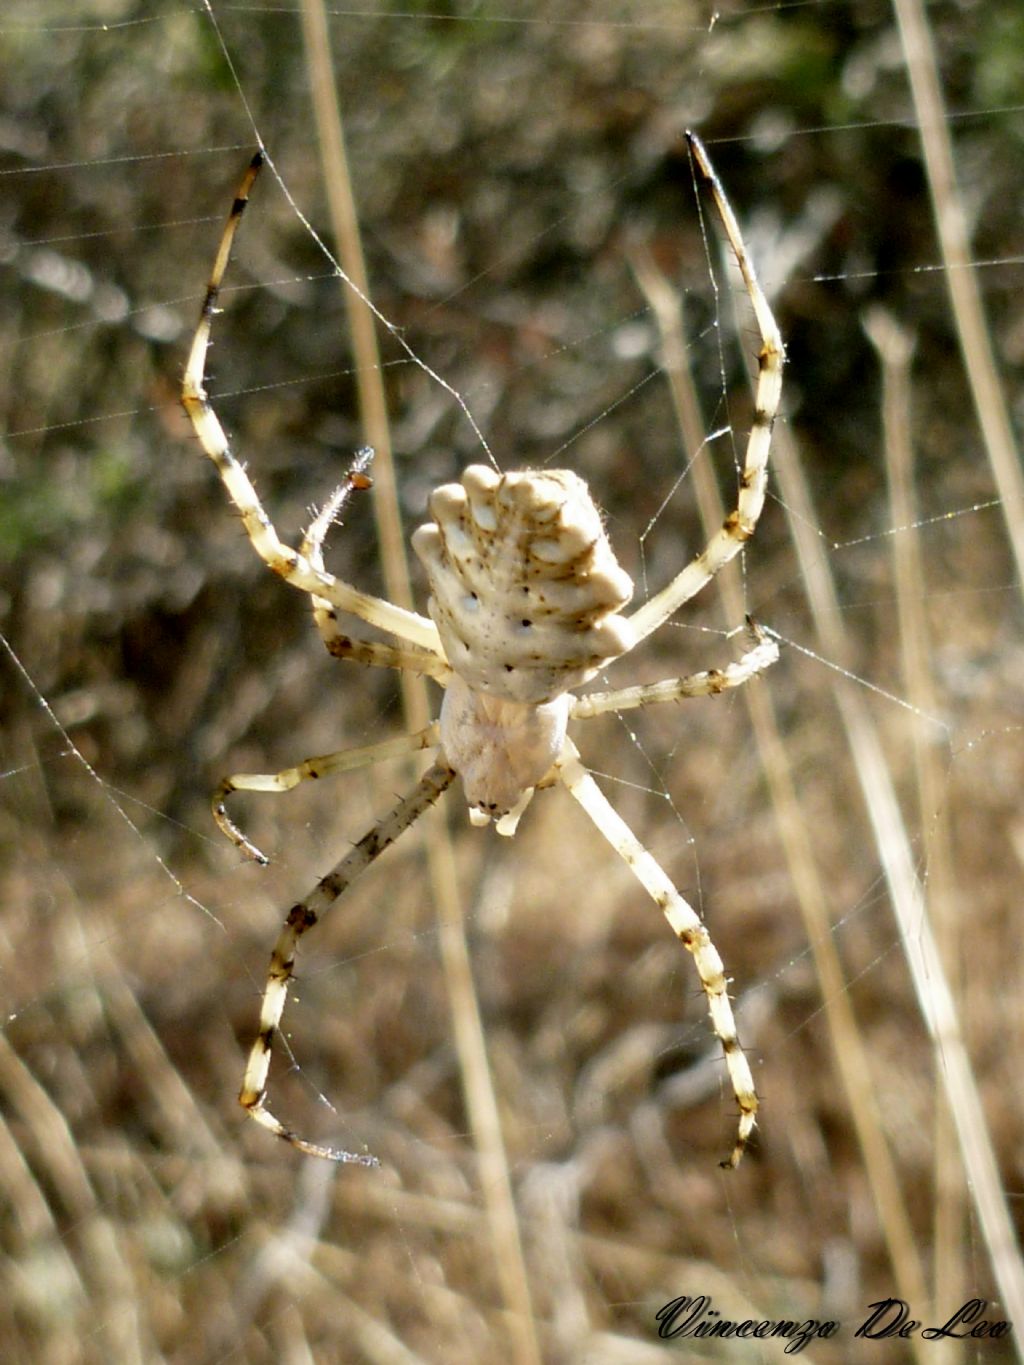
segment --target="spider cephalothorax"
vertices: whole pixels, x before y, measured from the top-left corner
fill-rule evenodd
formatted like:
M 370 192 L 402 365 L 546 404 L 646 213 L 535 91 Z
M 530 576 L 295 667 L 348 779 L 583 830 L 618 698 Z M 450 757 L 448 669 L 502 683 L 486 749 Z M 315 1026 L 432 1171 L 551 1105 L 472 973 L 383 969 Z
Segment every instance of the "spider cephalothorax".
M 272 1045 L 282 1017 L 298 940 L 369 864 L 461 777 L 474 824 L 495 818 L 499 832 L 510 835 L 537 785 L 563 785 L 637 877 L 694 960 L 740 1113 L 736 1141 L 726 1165 L 736 1166 L 753 1131 L 758 1103 L 750 1070 L 737 1036 L 722 962 L 699 916 L 614 810 L 582 763 L 566 728 L 570 721 L 686 697 L 710 695 L 742 684 L 775 661 L 778 648 L 759 633 L 744 657 L 722 668 L 656 683 L 576 697 L 571 692 L 611 662 L 630 652 L 696 594 L 739 550 L 752 533 L 763 508 L 772 423 L 779 406 L 784 352 L 778 328 L 746 253 L 738 225 L 698 138 L 686 135 L 696 166 L 709 186 L 747 288 L 761 340 L 754 413 L 734 509 L 703 550 L 630 616 L 623 614 L 634 587 L 611 549 L 598 511 L 582 478 L 564 469 L 502 473 L 478 464 L 431 495 L 431 521 L 416 531 L 413 543 L 429 577 L 429 618 L 368 595 L 324 570 L 322 541 L 352 489 L 369 486 L 365 471 L 371 452 L 364 451 L 295 550 L 281 541 L 204 392 L 204 369 L 213 316 L 232 241 L 263 155 L 253 157 L 222 235 L 184 377 L 182 398 L 202 448 L 214 463 L 257 553 L 285 581 L 311 596 L 316 624 L 330 653 L 349 661 L 426 673 L 447 689 L 439 724 L 373 745 L 314 758 L 275 774 L 240 774 L 224 779 L 213 800 L 219 826 L 247 855 L 266 861 L 228 817 L 224 802 L 234 790 L 285 792 L 307 778 L 341 772 L 399 754 L 436 747 L 436 759 L 414 788 L 363 837 L 288 915 L 272 954 L 257 1037 L 250 1051 L 239 1098 L 248 1115 L 307 1154 L 374 1165 L 374 1158 L 309 1143 L 284 1126 L 267 1107 L 267 1085 Z M 398 643 L 352 639 L 339 628 L 339 613 L 352 613 Z

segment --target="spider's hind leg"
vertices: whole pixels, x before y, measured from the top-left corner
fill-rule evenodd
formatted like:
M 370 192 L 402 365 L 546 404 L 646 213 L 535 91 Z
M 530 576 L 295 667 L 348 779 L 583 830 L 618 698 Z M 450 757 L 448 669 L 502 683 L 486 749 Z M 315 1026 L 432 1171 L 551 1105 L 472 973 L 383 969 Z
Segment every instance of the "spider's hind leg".
M 294 968 L 296 950 L 300 937 L 317 924 L 324 913 L 374 860 L 440 798 L 457 776 L 442 758 L 425 773 L 413 791 L 384 816 L 318 884 L 310 894 L 290 910 L 272 953 L 260 1014 L 259 1030 L 249 1054 L 238 1100 L 249 1116 L 270 1132 L 307 1154 L 338 1162 L 378 1166 L 377 1158 L 317 1144 L 301 1138 L 284 1125 L 267 1107 L 267 1084 L 274 1040 L 279 1029 Z
M 750 1141 L 756 1121 L 758 1102 L 750 1067 L 739 1040 L 722 960 L 698 914 L 681 895 L 652 855 L 644 848 L 601 791 L 591 775 L 585 770 L 575 746 L 568 740 L 557 765 L 562 782 L 661 909 L 669 925 L 692 956 L 708 1004 L 713 1031 L 722 1045 L 731 1086 L 740 1112 L 736 1139 L 731 1155 L 720 1164 L 735 1169 Z

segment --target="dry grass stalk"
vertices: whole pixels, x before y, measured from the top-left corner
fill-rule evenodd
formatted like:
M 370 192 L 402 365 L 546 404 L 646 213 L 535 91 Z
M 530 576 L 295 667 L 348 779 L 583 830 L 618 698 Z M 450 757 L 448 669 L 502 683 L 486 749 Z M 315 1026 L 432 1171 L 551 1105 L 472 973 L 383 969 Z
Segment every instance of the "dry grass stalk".
M 914 455 L 911 437 L 911 370 L 914 346 L 912 337 L 891 315 L 876 307 L 864 319 L 865 330 L 881 359 L 883 384 L 883 443 L 894 532 L 892 540 L 897 613 L 906 699 L 922 717 L 940 715 L 940 701 L 934 681 L 935 669 L 924 608 L 927 592 L 919 525 L 919 509 L 914 488 Z M 923 891 L 953 991 L 959 1001 L 961 931 L 941 747 L 935 743 L 934 728 L 921 720 L 911 725 L 919 818 L 928 877 Z M 935 1144 L 934 1303 L 962 1302 L 967 1292 L 963 1261 L 964 1199 L 955 1129 L 944 1105 L 936 1109 Z M 942 1343 L 947 1359 L 959 1350 L 953 1342 Z
M 807 818 L 801 807 L 769 686 L 742 689 L 758 746 L 795 895 L 814 960 L 833 1049 L 864 1158 L 878 1219 L 885 1237 L 901 1297 L 920 1304 L 925 1299 L 925 1281 L 894 1162 L 879 1119 L 870 1067 L 832 934 L 828 896 L 814 857 Z M 681 298 L 648 256 L 637 254 L 633 266 L 658 325 L 666 372 L 685 450 L 700 450 L 706 429 L 688 365 Z M 724 509 L 709 461 L 699 458 L 694 461 L 693 478 L 705 528 L 720 525 Z M 737 564 L 718 578 L 727 628 L 743 620 L 746 608 Z
M 974 400 L 976 412 L 997 487 L 1017 571 L 1018 588 L 1024 592 L 1024 472 L 999 378 L 972 258 L 965 209 L 957 185 L 951 140 L 931 33 L 921 0 L 894 0 L 918 125 L 939 243 L 964 366 Z
M 828 560 L 818 552 L 821 542 L 817 517 L 802 475 L 796 445 L 784 429 L 777 434 L 775 468 L 800 560 L 822 654 L 840 670 L 834 685 L 834 694 L 870 822 L 921 1015 L 931 1038 L 936 1068 L 957 1133 L 965 1178 L 1000 1291 L 1002 1308 L 1010 1320 L 1024 1320 L 1024 1269 L 1005 1198 L 980 1095 L 919 882 L 913 852 L 882 745 L 861 694 L 848 673 L 848 640 Z
M 465 913 L 456 874 L 454 855 L 446 824 L 439 819 L 425 843 L 427 861 L 462 1082 L 478 1159 L 478 1177 L 490 1224 L 490 1240 L 506 1306 L 512 1358 L 521 1365 L 533 1365 L 541 1359 L 511 1178 L 465 933 Z M 359 291 L 345 290 L 356 362 L 360 406 L 366 440 L 376 451 L 374 471 L 381 559 L 388 598 L 400 605 L 412 607 L 409 571 L 399 509 L 388 419 L 373 315 L 365 303 L 369 290 L 343 136 L 341 112 L 333 76 L 327 19 L 322 0 L 303 0 L 302 13 L 312 95 L 332 220 L 342 266 Z M 406 721 L 410 729 L 420 730 L 430 721 L 426 685 L 422 678 L 404 671 L 401 676 Z

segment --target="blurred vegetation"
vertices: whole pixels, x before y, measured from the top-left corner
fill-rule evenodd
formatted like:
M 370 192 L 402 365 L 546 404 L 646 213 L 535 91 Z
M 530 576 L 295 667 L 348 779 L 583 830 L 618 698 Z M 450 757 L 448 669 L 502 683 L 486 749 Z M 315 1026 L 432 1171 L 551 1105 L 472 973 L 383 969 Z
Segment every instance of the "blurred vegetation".
M 415 846 L 396 853 L 314 945 L 287 1026 L 300 1070 L 279 1080 L 281 1109 L 347 1126 L 386 1161 L 381 1178 L 345 1172 L 331 1188 L 237 1119 L 234 1098 L 279 915 L 388 804 L 403 776 L 388 772 L 244 808 L 277 861 L 262 879 L 215 842 L 207 798 L 219 777 L 393 734 L 402 725 L 394 678 L 327 659 L 302 601 L 260 566 L 178 409 L 179 378 L 222 220 L 255 139 L 246 104 L 290 192 L 319 234 L 329 231 L 298 13 L 214 5 L 225 47 L 201 8 L 110 0 L 45 6 L 13 2 L 0 20 L 0 356 L 0 627 L 10 647 L 1 686 L 4 1018 L 0 1055 L 3 1296 L 0 1355 L 6 1361 L 509 1360 Z M 570 464 L 589 478 L 629 571 L 663 583 L 702 540 L 654 329 L 629 264 L 642 247 L 681 291 L 707 430 L 744 422 L 747 359 L 726 333 L 732 319 L 707 206 L 698 214 L 681 129 L 699 128 L 739 214 L 788 341 L 786 413 L 831 542 L 866 541 L 832 556 L 863 677 L 900 696 L 877 360 L 861 328 L 865 307 L 882 303 L 915 337 L 917 492 L 922 522 L 994 497 L 949 310 L 895 19 L 879 0 L 768 9 L 688 3 L 503 6 L 415 1 L 378 12 L 333 14 L 330 32 L 375 303 L 400 334 L 466 401 L 504 465 Z M 702 1007 L 680 948 L 591 835 L 551 796 L 510 848 L 455 826 L 481 998 L 549 1360 L 669 1360 L 653 1333 L 655 1308 L 678 1292 L 736 1293 L 753 1316 L 842 1316 L 896 1291 L 819 1016 L 820 1001 L 740 704 L 723 700 L 603 729 L 588 755 L 626 817 L 709 914 L 741 1006 L 756 984 L 772 996 L 751 1047 L 765 1104 L 761 1147 L 730 1185 L 714 1169 L 733 1121 L 716 1077 L 694 1102 L 665 1112 L 663 1145 L 640 1125 L 664 1083 L 710 1056 Z M 997 510 L 925 530 L 931 617 L 971 938 L 964 1003 L 1008 1186 L 1019 1183 L 1015 927 L 1006 918 L 1019 872 L 1020 604 Z M 211 353 L 215 401 L 284 536 L 294 538 L 360 441 L 343 298 L 327 257 L 267 174 L 241 233 Z M 845 910 L 841 942 L 905 1190 L 931 1208 L 931 1066 L 858 810 L 836 756 L 828 670 L 791 655 L 772 682 L 828 884 Z M 1022 413 L 1021 241 L 1024 129 L 1018 94 L 1024 35 L 1019 0 L 944 1 L 928 7 L 992 338 L 1012 411 Z M 415 526 L 429 492 L 482 453 L 458 407 L 383 336 L 403 513 Z M 772 500 L 744 569 L 749 610 L 801 641 L 810 631 L 780 507 Z M 638 663 L 644 679 L 720 664 L 730 655 L 713 595 Z M 334 547 L 334 568 L 373 592 L 381 586 L 370 517 L 352 515 Z M 968 1215 L 961 1256 L 966 1290 L 991 1297 L 987 1260 Z M 882 709 L 897 769 L 908 786 L 909 717 Z M 926 1211 L 914 1226 L 930 1274 L 934 1233 Z M 707 449 L 730 497 L 728 442 Z M 970 747 L 985 730 L 1008 737 L 998 754 Z M 572 1166 L 579 1185 L 547 1189 L 544 1178 Z M 298 1260 L 286 1274 L 270 1258 L 287 1243 Z M 853 1359 L 848 1338 L 813 1358 Z

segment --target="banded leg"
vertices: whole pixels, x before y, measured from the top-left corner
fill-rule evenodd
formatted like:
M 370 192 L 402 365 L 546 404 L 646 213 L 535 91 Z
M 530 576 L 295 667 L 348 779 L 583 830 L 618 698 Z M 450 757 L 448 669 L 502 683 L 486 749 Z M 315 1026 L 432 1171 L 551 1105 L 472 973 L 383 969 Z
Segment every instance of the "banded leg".
M 340 631 L 336 609 L 328 603 L 316 611 L 316 625 L 325 646 L 330 654 L 336 658 L 369 666 L 408 671 L 431 677 L 446 686 L 452 675 L 452 670 L 442 657 L 413 646 L 403 648 L 376 641 L 363 640 L 346 635 Z
M 257 152 L 247 169 L 231 209 L 215 259 L 183 379 L 182 401 L 203 450 L 216 466 L 226 490 L 241 518 L 254 549 L 272 570 L 297 589 L 323 597 L 340 610 L 350 612 L 381 629 L 433 653 L 440 652 L 439 636 L 432 620 L 362 592 L 314 566 L 303 556 L 282 542 L 260 502 L 252 481 L 233 453 L 227 437 L 205 391 L 205 363 L 217 301 L 236 232 L 254 182 L 263 163 L 263 153 Z
M 225 801 L 235 791 L 247 791 L 269 793 L 282 793 L 292 790 L 303 781 L 319 779 L 427 749 L 436 747 L 439 740 L 439 725 L 435 722 L 418 732 L 401 735 L 375 744 L 308 758 L 299 764 L 272 774 L 237 774 L 223 779 L 212 799 L 212 812 L 218 827 L 246 856 L 265 866 L 269 860 L 242 832 L 227 814 Z
M 776 662 L 779 656 L 778 643 L 760 634 L 754 625 L 758 643 L 737 660 L 722 669 L 713 669 L 674 679 L 607 692 L 593 693 L 574 699 L 570 713 L 570 719 L 587 719 L 598 715 L 683 699 L 713 695 L 742 685 Z
M 369 666 L 384 667 L 413 672 L 432 677 L 443 685 L 451 678 L 451 670 L 442 655 L 415 646 L 399 647 L 381 642 L 357 639 L 344 634 L 339 627 L 337 609 L 325 598 L 313 596 L 314 622 L 326 648 L 333 657 Z M 324 570 L 323 545 L 327 532 L 337 521 L 353 490 L 369 487 L 369 480 L 365 472 L 373 455 L 371 447 L 363 447 L 358 453 L 344 483 L 338 487 L 311 524 L 301 543 L 300 552 L 318 572 Z
M 748 255 L 739 226 L 699 137 L 688 131 L 687 142 L 701 176 L 707 181 L 743 278 L 754 311 L 761 340 L 758 358 L 759 371 L 754 398 L 754 413 L 740 482 L 737 505 L 705 547 L 666 587 L 652 597 L 628 619 L 638 641 L 644 639 L 690 599 L 736 555 L 754 531 L 765 501 L 771 433 L 780 404 L 785 351 L 781 335 Z
M 444 761 L 438 761 L 425 773 L 412 793 L 403 799 L 369 831 L 304 900 L 295 905 L 289 913 L 273 950 L 261 1008 L 259 1031 L 248 1056 L 239 1101 L 249 1116 L 270 1132 L 305 1153 L 337 1162 L 379 1166 L 377 1157 L 324 1146 L 302 1139 L 278 1120 L 267 1107 L 267 1082 L 274 1039 L 281 1021 L 294 968 L 295 953 L 301 936 L 315 926 L 324 913 L 374 860 L 440 798 L 457 776 Z
M 671 928 L 692 956 L 708 1003 L 713 1031 L 722 1044 L 731 1085 L 740 1113 L 736 1142 L 731 1155 L 720 1164 L 735 1169 L 747 1147 L 755 1125 L 758 1102 L 750 1068 L 738 1038 L 722 960 L 698 914 L 680 894 L 652 855 L 642 846 L 584 768 L 574 745 L 568 740 L 556 765 L 562 782 L 661 909 Z

